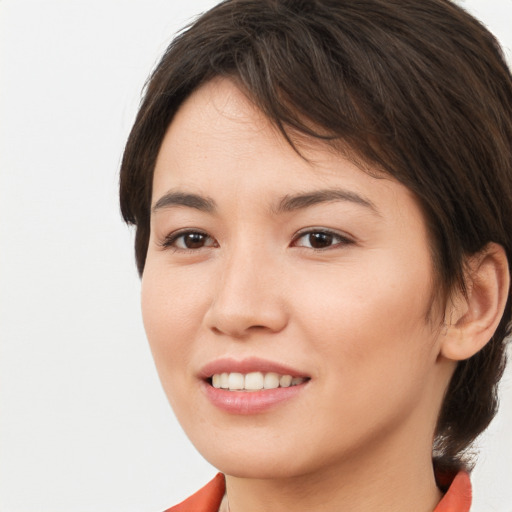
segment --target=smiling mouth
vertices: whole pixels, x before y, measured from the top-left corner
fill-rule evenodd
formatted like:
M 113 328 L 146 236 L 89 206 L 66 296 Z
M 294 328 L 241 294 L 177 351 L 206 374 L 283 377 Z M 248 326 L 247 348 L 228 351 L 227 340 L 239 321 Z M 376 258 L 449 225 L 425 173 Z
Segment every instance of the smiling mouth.
M 282 388 L 286 388 L 299 385 L 306 382 L 310 379 L 306 377 L 296 377 L 291 375 L 281 374 L 270 372 L 265 373 L 257 371 L 244 374 L 235 372 L 227 373 L 229 372 L 218 373 L 211 376 L 207 381 L 214 388 L 232 391 L 244 391 L 251 392 Z

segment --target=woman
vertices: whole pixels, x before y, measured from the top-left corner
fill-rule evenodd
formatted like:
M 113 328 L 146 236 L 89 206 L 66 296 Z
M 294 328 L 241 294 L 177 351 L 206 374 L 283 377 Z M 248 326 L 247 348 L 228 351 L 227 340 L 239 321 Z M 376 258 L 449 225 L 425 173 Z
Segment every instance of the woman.
M 163 387 L 182 426 L 201 454 L 222 472 L 204 490 L 172 510 L 237 512 L 262 510 L 469 511 L 471 498 L 467 450 L 496 414 L 496 388 L 504 367 L 504 353 L 511 315 L 509 277 L 512 224 L 512 80 L 495 39 L 475 19 L 447 0 L 369 0 L 358 2 L 323 0 L 230 0 L 207 12 L 172 43 L 150 80 L 125 151 L 121 172 L 121 205 L 125 220 L 136 225 L 136 259 L 142 279 L 142 302 L 145 327 Z

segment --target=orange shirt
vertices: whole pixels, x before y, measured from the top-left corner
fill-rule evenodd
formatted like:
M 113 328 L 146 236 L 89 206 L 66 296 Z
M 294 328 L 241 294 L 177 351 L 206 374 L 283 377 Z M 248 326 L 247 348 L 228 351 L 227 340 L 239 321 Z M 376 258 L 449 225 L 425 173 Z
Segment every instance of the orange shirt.
M 181 503 L 165 511 L 166 512 L 217 512 L 225 492 L 225 484 L 224 475 L 219 472 L 212 481 L 193 495 Z M 448 490 L 441 501 L 433 512 L 469 512 L 471 504 L 471 485 L 468 473 L 461 471 L 454 478 Z

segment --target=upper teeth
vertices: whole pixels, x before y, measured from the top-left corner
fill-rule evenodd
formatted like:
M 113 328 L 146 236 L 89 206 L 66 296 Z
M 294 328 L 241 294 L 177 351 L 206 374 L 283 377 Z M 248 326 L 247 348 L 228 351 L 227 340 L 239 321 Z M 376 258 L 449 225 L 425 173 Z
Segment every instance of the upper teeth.
M 287 387 L 297 385 L 303 383 L 306 379 L 302 377 L 293 377 L 290 375 L 282 375 L 272 372 L 267 373 L 257 372 L 252 372 L 247 374 L 235 373 L 228 373 L 214 374 L 212 377 L 212 384 L 215 388 L 219 388 L 233 390 L 240 390 L 255 391 L 265 389 L 274 389 L 280 387 Z

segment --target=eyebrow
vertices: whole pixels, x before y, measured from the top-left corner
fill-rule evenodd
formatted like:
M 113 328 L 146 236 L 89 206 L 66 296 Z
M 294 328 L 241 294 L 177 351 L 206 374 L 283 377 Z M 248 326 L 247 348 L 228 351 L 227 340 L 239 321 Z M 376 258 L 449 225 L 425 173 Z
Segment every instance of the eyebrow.
M 280 200 L 276 209 L 276 213 L 282 213 L 289 212 L 306 208 L 323 203 L 337 201 L 348 201 L 368 208 L 380 216 L 380 214 L 377 208 L 369 199 L 365 198 L 354 192 L 343 189 L 328 189 L 291 195 L 287 195 Z
M 191 193 L 187 193 L 176 191 L 170 191 L 161 197 L 152 207 L 152 213 L 155 213 L 160 210 L 177 206 L 182 206 L 196 209 L 208 213 L 214 212 L 216 208 L 216 204 L 214 200 L 210 198 Z
M 369 199 L 365 198 L 354 192 L 343 189 L 327 189 L 284 196 L 272 210 L 276 214 L 285 213 L 303 209 L 323 203 L 337 201 L 345 201 L 354 203 L 365 207 L 380 215 L 379 211 L 376 207 Z M 160 210 L 178 206 L 182 206 L 191 208 L 208 213 L 214 213 L 217 206 L 213 199 L 196 194 L 177 191 L 170 191 L 162 196 L 152 207 L 152 214 Z

